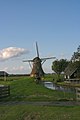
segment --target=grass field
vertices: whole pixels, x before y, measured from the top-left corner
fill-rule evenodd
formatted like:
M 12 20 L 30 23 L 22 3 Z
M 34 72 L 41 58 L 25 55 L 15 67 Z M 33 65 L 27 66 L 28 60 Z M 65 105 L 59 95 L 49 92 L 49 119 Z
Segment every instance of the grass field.
M 20 105 L 15 105 L 13 106 L 0 106 L 0 120 L 80 120 L 80 108 L 79 106 L 69 107 L 55 107 L 43 106 L 39 106 L 23 105 L 18 106 Z
M 80 106 L 67 106 L 69 107 L 63 106 L 59 107 L 55 106 L 45 106 L 23 105 L 18 105 L 14 104 L 16 105 L 0 105 L 0 120 L 79 120 L 80 118 Z M 20 77 L 11 77 L 7 78 L 7 81 L 0 81 L 0 84 L 9 85 L 10 85 L 11 93 L 10 97 L 2 99 L 1 101 L 5 101 L 3 102 L 10 101 L 35 101 L 33 102 L 40 101 L 54 101 L 63 100 L 68 99 L 66 100 L 71 100 L 75 99 L 75 95 L 74 95 L 70 93 L 66 93 L 58 91 L 54 91 L 46 88 L 41 84 L 36 84 L 32 78 L 28 77 L 23 77 L 24 76 Z

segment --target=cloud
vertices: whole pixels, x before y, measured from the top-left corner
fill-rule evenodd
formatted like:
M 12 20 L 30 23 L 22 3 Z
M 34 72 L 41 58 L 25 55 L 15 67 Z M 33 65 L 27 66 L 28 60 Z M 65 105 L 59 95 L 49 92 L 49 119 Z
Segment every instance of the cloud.
M 31 70 L 28 65 L 28 67 L 22 65 L 18 66 L 14 65 L 15 66 L 7 66 L 6 68 L 6 66 L 1 70 L 4 71 L 5 71 L 9 73 L 10 74 L 19 74 L 23 73 L 28 74 L 32 71 Z
M 10 47 L 0 50 L 0 61 L 6 60 L 14 57 L 18 57 L 24 54 L 29 52 L 29 51 L 23 48 Z

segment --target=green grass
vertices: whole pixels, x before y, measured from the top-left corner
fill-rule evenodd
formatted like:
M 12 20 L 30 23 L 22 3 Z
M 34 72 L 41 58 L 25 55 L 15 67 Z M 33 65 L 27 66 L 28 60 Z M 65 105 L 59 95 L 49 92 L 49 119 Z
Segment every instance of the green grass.
M 79 106 L 69 107 L 55 107 L 43 106 L 39 106 L 23 105 L 16 105 L 12 106 L 12 105 L 10 106 L 0 106 L 0 120 L 80 120 L 80 108 Z
M 17 104 L 13 105 L 0 105 L 0 120 L 79 120 L 80 118 L 80 106 L 68 106 L 70 107 L 63 106 L 59 107 L 55 106 L 40 106 L 26 105 L 20 105 Z M 11 77 L 7 78 L 7 81 L 0 81 L 0 84 L 9 85 L 10 85 L 11 93 L 10 97 L 2 99 L 1 101 L 54 101 L 67 99 L 71 100 L 72 98 L 76 98 L 74 97 L 76 96 L 70 93 L 67 93 L 56 91 L 51 90 L 46 88 L 42 85 L 40 84 L 36 84 L 32 78 L 28 77 Z M 48 78 L 49 78 L 50 81 L 50 77 L 46 77 L 48 81 Z
M 0 81 L 0 84 L 10 85 L 10 93 L 11 93 L 10 97 L 9 97 L 5 99 L 2 100 L 7 100 L 11 101 L 12 100 L 17 101 L 15 100 L 24 101 L 52 101 L 64 99 L 70 100 L 75 99 L 75 95 L 74 95 L 71 93 L 64 92 L 66 93 L 59 91 L 54 91 L 50 89 L 45 88 L 42 84 L 36 84 L 36 82 L 34 81 L 35 80 L 29 77 L 21 77 L 17 78 L 12 81 L 13 80 L 9 81 L 11 80 L 7 81 Z

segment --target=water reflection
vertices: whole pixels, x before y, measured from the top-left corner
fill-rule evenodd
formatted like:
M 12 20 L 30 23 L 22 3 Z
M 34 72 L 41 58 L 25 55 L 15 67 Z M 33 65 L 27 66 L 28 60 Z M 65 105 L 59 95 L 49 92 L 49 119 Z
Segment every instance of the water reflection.
M 44 82 L 44 86 L 47 88 L 54 90 L 62 91 L 67 92 L 71 92 L 75 93 L 76 91 L 74 87 L 64 86 L 59 86 L 55 84 L 52 82 Z

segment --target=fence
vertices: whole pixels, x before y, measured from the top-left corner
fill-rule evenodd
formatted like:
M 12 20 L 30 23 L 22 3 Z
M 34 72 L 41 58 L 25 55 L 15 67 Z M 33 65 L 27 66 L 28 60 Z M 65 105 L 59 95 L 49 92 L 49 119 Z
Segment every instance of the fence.
M 0 86 L 0 98 L 8 97 L 10 94 L 10 86 Z
M 76 88 L 76 100 L 80 101 L 80 88 Z

